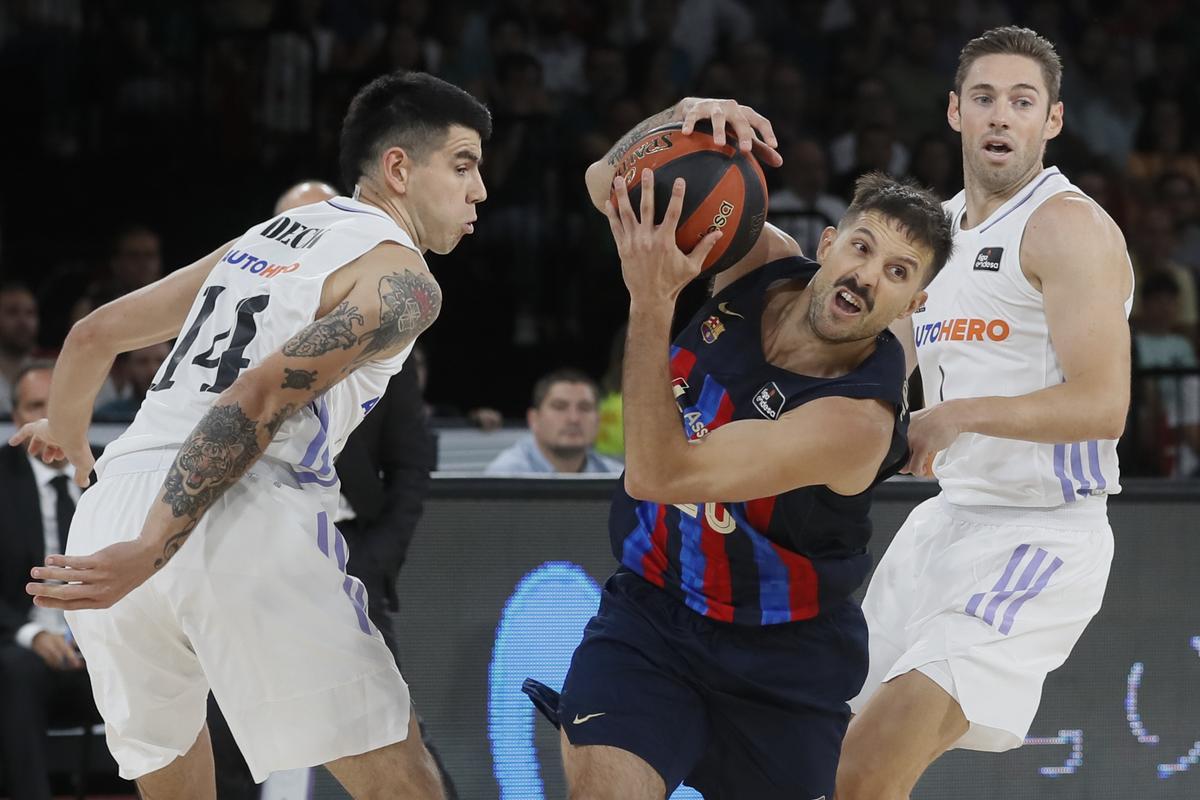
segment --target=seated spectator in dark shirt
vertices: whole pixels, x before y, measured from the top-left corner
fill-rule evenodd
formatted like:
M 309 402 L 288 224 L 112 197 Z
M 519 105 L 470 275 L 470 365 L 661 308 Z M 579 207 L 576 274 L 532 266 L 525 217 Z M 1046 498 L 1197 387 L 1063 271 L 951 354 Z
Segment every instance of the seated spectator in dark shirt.
M 618 473 L 623 469 L 620 462 L 593 452 L 599 427 L 598 388 L 594 380 L 578 370 L 564 369 L 549 373 L 535 384 L 531 406 L 526 413 L 530 434 L 500 453 L 485 469 L 485 473 L 492 475 L 575 473 Z
M 23 447 L 0 445 L 0 487 L 5 501 L 0 520 L 0 753 L 9 796 L 23 800 L 50 800 L 46 731 L 49 726 L 100 722 L 83 661 L 70 636 L 62 610 L 35 607 L 25 589 L 32 567 L 43 564 L 47 555 L 64 553 L 68 528 L 81 491 L 73 481 L 74 469 L 66 460 L 47 464 L 28 455 Z M 45 416 L 54 363 L 34 360 L 21 371 L 14 382 L 13 421 L 18 427 Z
M 120 354 L 113 364 L 113 383 L 122 387 L 121 396 L 97 408 L 93 416 L 96 421 L 128 422 L 133 420 L 154 380 L 159 368 L 171 352 L 167 343 L 158 343 L 140 349 Z

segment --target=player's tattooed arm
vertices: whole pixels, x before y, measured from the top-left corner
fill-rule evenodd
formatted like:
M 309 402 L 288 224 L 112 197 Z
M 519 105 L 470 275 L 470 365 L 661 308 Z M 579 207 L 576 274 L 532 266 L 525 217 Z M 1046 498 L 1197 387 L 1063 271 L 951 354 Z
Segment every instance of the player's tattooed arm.
M 336 349 L 350 349 L 358 342 L 358 337 L 354 331 L 356 325 L 361 328 L 366 322 L 356 306 L 352 306 L 348 301 L 344 301 L 333 311 L 308 325 L 285 344 L 283 350 L 284 355 L 292 357 L 315 357 Z
M 311 389 L 318 374 L 316 370 L 291 369 L 284 367 L 284 378 L 280 388 L 289 389 Z
M 236 380 L 207 412 L 182 446 L 164 482 L 161 511 L 151 527 L 156 570 L 162 567 L 183 546 L 203 515 L 228 488 L 238 482 L 256 460 L 261 457 L 285 421 L 364 362 L 398 353 L 432 323 L 440 311 L 441 294 L 436 282 L 425 270 L 392 268 L 375 273 L 330 312 L 295 334 L 279 351 Z
M 240 479 L 274 436 L 280 426 L 297 409 L 295 404 L 285 405 L 269 419 L 260 421 L 249 418 L 239 403 L 213 406 L 201 420 L 180 449 L 164 483 L 162 502 L 169 507 L 174 518 L 186 520 L 184 527 L 168 536 L 154 565 L 157 570 L 165 565 L 186 541 L 204 513 L 226 490 Z
M 435 282 L 424 275 L 409 271 L 385 276 L 379 282 L 379 292 L 381 311 L 379 325 L 375 330 L 364 332 L 358 340 L 365 346 L 354 362 L 355 366 L 371 359 L 382 353 L 396 350 L 402 342 L 408 341 L 430 326 L 440 312 L 441 302 L 440 290 Z
M 605 162 L 611 167 L 615 167 L 632 145 L 640 139 L 649 131 L 658 126 L 682 119 L 681 109 L 683 105 L 683 101 L 651 116 L 637 125 L 617 141 L 604 157 Z

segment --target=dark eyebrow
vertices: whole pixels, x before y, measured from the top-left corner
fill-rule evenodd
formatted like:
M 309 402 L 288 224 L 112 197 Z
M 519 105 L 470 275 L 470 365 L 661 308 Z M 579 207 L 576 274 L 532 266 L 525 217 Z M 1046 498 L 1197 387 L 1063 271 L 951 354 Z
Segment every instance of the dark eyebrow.
M 980 83 L 969 87 L 968 92 L 979 91 L 984 91 L 994 93 L 996 92 L 995 87 L 990 84 L 984 83 Z M 1040 95 L 1040 90 L 1036 86 L 1026 83 L 1016 83 L 1010 89 L 1021 89 L 1028 90 Z
M 902 262 L 911 267 L 915 270 L 919 268 L 919 261 L 912 256 L 902 255 L 897 255 L 896 260 Z M 876 239 L 873 233 L 865 227 L 859 226 L 852 232 L 861 234 L 870 239 L 872 244 L 876 245 Z
M 458 151 L 454 155 L 455 159 L 467 160 L 476 164 L 482 164 L 482 156 L 468 149 L 463 149 Z

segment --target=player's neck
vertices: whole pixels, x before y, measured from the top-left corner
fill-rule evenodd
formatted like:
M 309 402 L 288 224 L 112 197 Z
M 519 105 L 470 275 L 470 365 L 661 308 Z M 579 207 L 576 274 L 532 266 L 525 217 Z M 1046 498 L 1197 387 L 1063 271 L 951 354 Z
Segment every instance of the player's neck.
M 768 300 L 769 304 L 773 301 L 783 306 L 776 313 L 764 316 L 764 329 L 762 333 L 762 345 L 766 360 L 773 365 L 798 374 L 821 378 L 831 378 L 845 375 L 862 363 L 875 347 L 875 338 L 842 342 L 832 342 L 819 336 L 809 321 L 809 307 L 812 300 L 812 291 L 807 287 L 802 291 L 785 297 L 778 294 Z
M 354 199 L 365 204 L 373 206 L 382 211 L 407 233 L 422 254 L 428 249 L 420 240 L 418 232 L 410 212 L 393 197 L 385 196 L 368 183 L 364 182 L 359 184 L 358 190 Z
M 968 230 L 975 227 L 989 218 L 992 214 L 1032 181 L 1045 169 L 1040 160 L 1033 165 L 1029 171 L 1010 184 L 1002 187 L 987 187 L 972 176 L 969 170 L 964 170 L 964 187 L 966 195 L 966 213 L 961 225 L 961 229 Z

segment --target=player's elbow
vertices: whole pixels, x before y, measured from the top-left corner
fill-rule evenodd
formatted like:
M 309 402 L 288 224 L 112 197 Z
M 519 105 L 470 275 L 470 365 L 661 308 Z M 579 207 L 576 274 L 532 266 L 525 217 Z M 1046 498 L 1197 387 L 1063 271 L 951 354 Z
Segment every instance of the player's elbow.
M 624 486 L 627 494 L 634 499 L 663 504 L 671 504 L 682 501 L 674 499 L 677 491 L 665 477 L 665 472 L 654 469 L 639 468 L 627 462 L 624 480 Z
M 118 351 L 113 345 L 113 339 L 112 332 L 106 322 L 104 308 L 92 312 L 72 325 L 64 341 L 63 350 L 70 349 L 81 353 L 94 354 L 98 357 L 105 355 L 115 355 Z

